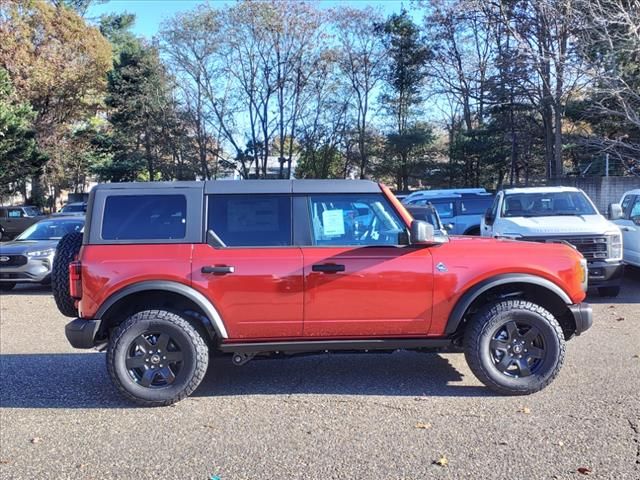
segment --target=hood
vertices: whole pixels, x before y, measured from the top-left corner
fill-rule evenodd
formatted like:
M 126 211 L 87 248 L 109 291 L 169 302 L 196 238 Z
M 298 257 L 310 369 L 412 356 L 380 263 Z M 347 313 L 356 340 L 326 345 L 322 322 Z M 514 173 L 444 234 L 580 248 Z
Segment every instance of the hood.
M 0 255 L 22 255 L 27 253 L 27 252 L 43 250 L 56 247 L 59 241 L 60 240 L 46 240 L 24 241 L 14 241 L 16 240 L 0 244 Z
M 591 234 L 598 235 L 612 231 L 617 231 L 618 227 L 610 222 L 600 215 L 585 215 L 579 216 L 575 215 L 557 216 L 523 217 L 517 217 L 503 218 L 500 223 L 499 231 L 493 232 L 496 234 L 509 234 L 513 233 L 525 236 L 566 235 L 572 235 Z

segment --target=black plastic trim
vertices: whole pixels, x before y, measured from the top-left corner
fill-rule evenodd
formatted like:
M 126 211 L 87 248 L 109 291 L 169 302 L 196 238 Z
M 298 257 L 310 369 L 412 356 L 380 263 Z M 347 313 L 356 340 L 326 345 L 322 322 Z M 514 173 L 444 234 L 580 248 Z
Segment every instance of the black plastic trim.
M 95 319 L 97 320 L 77 318 L 65 325 L 65 334 L 72 347 L 80 349 L 87 349 L 95 347 L 95 337 L 101 325 L 101 320 Z
M 365 350 L 387 350 L 429 348 L 443 348 L 452 345 L 452 339 L 446 338 L 433 339 L 429 338 L 413 338 L 407 339 L 349 340 L 334 340 L 318 341 L 314 340 L 302 341 L 261 342 L 253 343 L 223 343 L 218 346 L 223 353 L 251 353 L 284 352 L 292 353 L 326 351 Z
M 477 284 L 465 292 L 459 300 L 450 315 L 445 332 L 446 335 L 451 335 L 457 330 L 467 310 L 471 305 L 475 299 L 488 290 L 497 286 L 515 283 L 524 283 L 539 286 L 545 288 L 558 297 L 566 304 L 570 305 L 573 303 L 568 295 L 559 286 L 548 280 L 543 278 L 528 274 L 503 274 L 485 280 Z
M 576 327 L 575 334 L 579 335 L 587 330 L 592 327 L 593 321 L 593 316 L 592 307 L 587 303 L 581 303 L 579 304 L 570 305 L 569 309 L 573 315 Z
M 111 308 L 119 301 L 132 294 L 147 291 L 168 291 L 182 295 L 195 303 L 204 313 L 210 322 L 212 327 L 219 338 L 223 339 L 228 337 L 222 318 L 213 304 L 208 300 L 206 296 L 189 286 L 175 282 L 157 280 L 159 281 L 147 281 L 134 284 L 125 287 L 112 295 L 104 301 L 95 315 L 96 319 L 102 319 L 107 312 Z

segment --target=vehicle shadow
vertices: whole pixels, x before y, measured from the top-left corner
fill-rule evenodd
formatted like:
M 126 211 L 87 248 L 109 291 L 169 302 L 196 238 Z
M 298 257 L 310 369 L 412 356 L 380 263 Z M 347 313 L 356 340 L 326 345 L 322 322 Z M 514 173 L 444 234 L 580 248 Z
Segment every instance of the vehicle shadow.
M 33 285 L 18 285 L 11 290 L 7 291 L 0 292 L 0 295 L 4 297 L 7 296 L 25 296 L 29 295 L 44 296 L 52 296 L 51 285 L 46 285 L 37 284 Z
M 627 265 L 625 268 L 625 272 L 621 284 L 620 294 L 616 298 L 608 297 L 599 297 L 596 288 L 590 288 L 588 293 L 587 302 L 595 304 L 631 304 L 640 303 L 640 268 L 634 267 Z
M 409 352 L 397 352 L 393 354 L 338 354 L 298 357 L 274 360 L 254 360 L 241 367 L 234 367 L 229 357 L 216 357 L 211 363 L 205 380 L 192 396 L 203 397 L 297 394 L 342 395 L 435 396 L 493 396 L 493 392 L 482 387 L 456 384 L 462 381 L 462 375 L 441 355 Z M 130 408 L 134 405 L 122 399 L 110 382 L 106 370 L 104 353 L 65 354 L 0 354 L 0 408 Z

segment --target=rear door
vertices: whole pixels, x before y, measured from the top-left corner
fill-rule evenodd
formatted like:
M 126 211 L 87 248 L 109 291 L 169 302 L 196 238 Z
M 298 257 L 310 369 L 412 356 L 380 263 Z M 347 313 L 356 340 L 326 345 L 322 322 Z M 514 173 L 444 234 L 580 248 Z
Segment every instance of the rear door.
M 623 234 L 624 261 L 633 265 L 640 266 L 640 195 L 628 195 L 622 200 L 623 212 L 623 218 L 615 221 L 616 224 L 620 226 Z
M 308 337 L 407 336 L 427 334 L 430 326 L 433 282 L 432 259 L 429 248 L 407 246 L 407 228 L 383 194 L 314 194 L 296 199 L 299 213 L 308 217 L 310 240 L 302 249 L 304 266 L 304 335 Z
M 243 339 L 293 338 L 302 336 L 303 326 L 303 270 L 301 249 L 292 245 L 291 194 L 236 194 L 212 194 L 207 196 L 207 243 L 194 245 L 192 268 L 192 278 L 193 286 L 206 293 L 213 303 L 223 319 L 230 338 Z

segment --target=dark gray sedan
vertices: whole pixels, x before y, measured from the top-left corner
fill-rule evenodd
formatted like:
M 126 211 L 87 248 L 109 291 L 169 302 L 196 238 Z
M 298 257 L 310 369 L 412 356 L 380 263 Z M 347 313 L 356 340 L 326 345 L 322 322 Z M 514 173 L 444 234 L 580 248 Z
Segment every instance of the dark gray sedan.
M 10 290 L 18 283 L 33 283 L 48 284 L 51 280 L 51 270 L 56 247 L 60 239 L 68 233 L 81 231 L 84 226 L 84 217 L 75 216 L 71 217 L 64 217 L 60 216 L 44 219 L 32 225 L 12 241 L 0 244 L 0 290 Z

